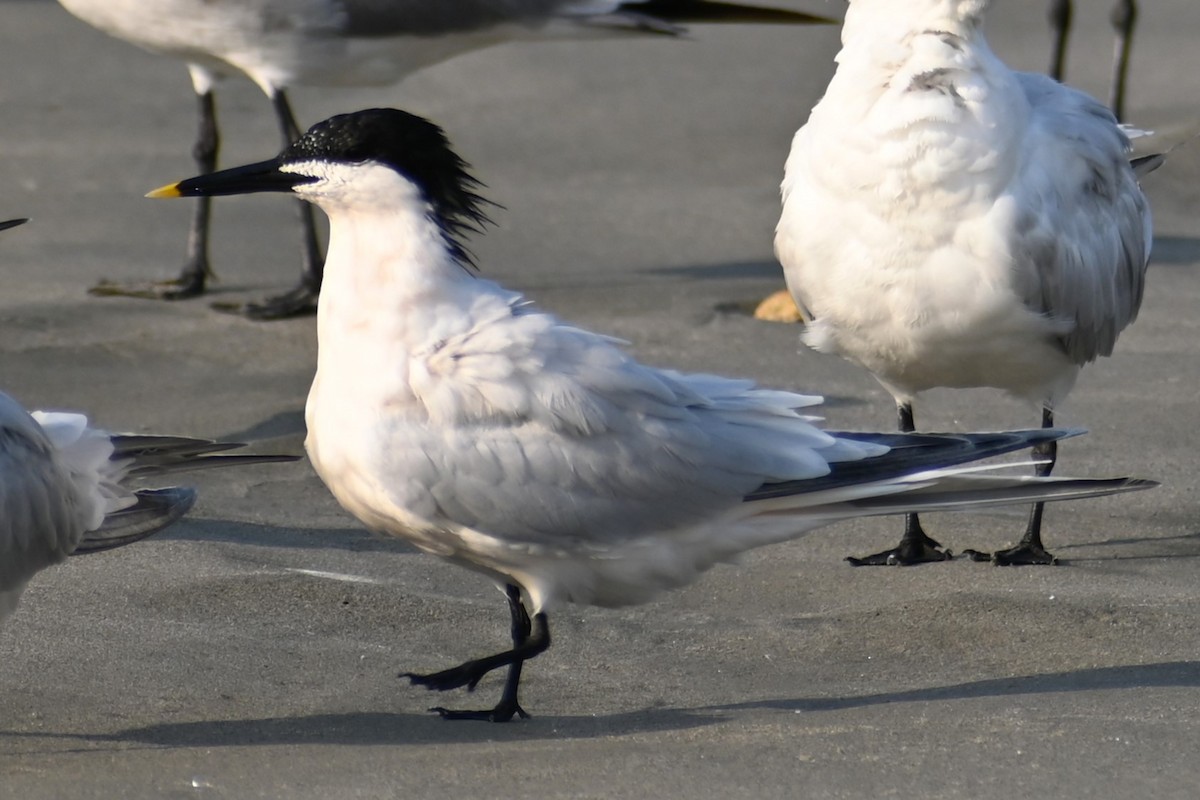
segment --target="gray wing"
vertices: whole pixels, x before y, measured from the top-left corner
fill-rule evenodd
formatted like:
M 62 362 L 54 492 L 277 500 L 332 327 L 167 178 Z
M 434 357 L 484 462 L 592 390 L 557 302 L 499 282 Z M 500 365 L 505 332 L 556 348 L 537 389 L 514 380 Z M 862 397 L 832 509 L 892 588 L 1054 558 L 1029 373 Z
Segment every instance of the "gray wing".
M 378 437 L 390 444 L 378 473 L 397 476 L 385 489 L 395 504 L 428 520 L 443 520 L 513 541 L 545 543 L 548 547 L 606 546 L 616 542 L 686 526 L 741 505 L 742 498 L 766 482 L 796 480 L 827 474 L 832 459 L 860 457 L 873 448 L 836 441 L 794 410 L 820 400 L 789 393 L 755 389 L 750 382 L 656 370 L 636 363 L 606 338 L 560 324 L 547 315 L 517 311 L 505 319 L 494 320 L 448 340 L 409 369 L 412 385 L 429 420 L 414 425 L 409 414 L 394 417 L 395 429 Z
M 1020 74 L 1019 79 L 1030 105 L 1029 132 L 1022 149 L 1022 161 L 1010 191 L 1015 210 L 1011 223 L 1011 245 L 1021 293 L 1028 306 L 1074 326 L 1063 338 L 1063 347 L 1074 362 L 1081 364 L 1112 353 L 1119 333 L 1136 318 L 1141 303 L 1152 235 L 1150 210 L 1129 160 L 1129 142 L 1109 110 L 1091 98 L 1040 75 Z
M 0 405 L 0 592 L 25 583 L 38 571 L 65 559 L 75 547 L 84 531 L 85 524 L 71 479 L 63 471 L 53 456 L 48 441 L 32 428 L 11 419 L 9 407 Z M 36 426 L 30 417 L 27 422 Z

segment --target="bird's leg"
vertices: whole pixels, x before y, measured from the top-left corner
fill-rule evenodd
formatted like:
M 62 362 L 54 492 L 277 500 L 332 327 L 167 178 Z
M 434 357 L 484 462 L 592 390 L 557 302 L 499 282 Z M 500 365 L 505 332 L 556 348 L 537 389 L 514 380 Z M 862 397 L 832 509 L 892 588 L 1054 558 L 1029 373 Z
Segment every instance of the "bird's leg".
M 323 272 L 324 261 L 317 235 L 315 213 L 311 204 L 302 200 L 297 200 L 302 230 L 302 268 L 300 282 L 295 288 L 281 295 L 265 299 L 260 303 L 223 303 L 213 304 L 214 308 L 221 311 L 238 314 L 257 320 L 272 320 L 307 315 L 315 313 Z M 301 134 L 284 91 L 276 90 L 271 97 L 285 148 L 296 140 Z
M 1049 73 L 1051 77 L 1060 82 L 1064 79 L 1067 42 L 1072 21 L 1073 5 L 1071 0 L 1051 0 L 1048 15 L 1054 39 L 1052 47 L 1051 62 Z
M 1014 547 L 989 554 L 971 550 L 963 551 L 965 555 L 976 561 L 989 561 L 998 565 L 1052 565 L 1057 563 L 1057 559 L 1044 548 L 1041 537 L 1041 527 L 1044 503 L 1036 503 L 1032 508 L 1025 533 L 1019 543 Z M 1057 453 L 1057 441 L 1051 441 L 1036 445 L 1031 452 L 1039 462 L 1035 467 L 1035 474 L 1039 477 L 1046 477 L 1050 475 L 1056 463 Z M 1044 406 L 1042 413 L 1042 428 L 1053 428 L 1053 410 Z
M 941 549 L 941 545 L 926 534 L 921 525 L 917 514 L 911 513 L 905 516 L 905 531 L 899 543 L 895 548 L 861 558 L 850 556 L 845 559 L 853 566 L 884 565 L 907 565 L 948 560 L 954 557 L 950 551 Z M 911 403 L 906 401 L 898 404 L 898 415 L 899 431 L 906 433 L 913 432 L 915 428 Z
M 506 590 L 511 616 L 511 634 L 514 648 L 495 655 L 466 662 L 458 666 L 432 674 L 401 673 L 400 677 L 408 677 L 412 684 L 424 686 L 432 690 L 443 691 L 465 687 L 472 692 L 481 678 L 489 672 L 504 666 L 509 668 L 501 699 L 494 708 L 480 711 L 464 711 L 435 707 L 429 710 L 439 713 L 444 719 L 465 719 L 498 722 L 507 722 L 515 715 L 523 719 L 530 717 L 518 704 L 518 689 L 523 663 L 546 650 L 551 645 L 547 616 L 543 612 L 534 616 L 532 622 L 522 602 L 519 587 L 508 585 Z
M 152 299 L 177 300 L 198 296 L 204 293 L 207 279 L 213 277 L 208 258 L 208 241 L 212 199 L 208 197 L 196 198 L 196 204 L 188 239 L 186 260 L 178 277 L 170 280 L 138 284 L 125 284 L 103 281 L 90 289 L 89 293 L 100 296 L 128 296 Z M 198 136 L 193 148 L 193 155 L 199 175 L 215 172 L 219 147 L 219 134 L 217 125 L 214 93 L 209 89 L 197 93 L 199 116 Z
M 1119 122 L 1124 120 L 1124 107 L 1130 54 L 1132 42 L 1132 35 L 1136 22 L 1138 10 L 1135 0 L 1117 0 L 1110 16 L 1110 21 L 1116 32 L 1113 73 L 1109 105 Z

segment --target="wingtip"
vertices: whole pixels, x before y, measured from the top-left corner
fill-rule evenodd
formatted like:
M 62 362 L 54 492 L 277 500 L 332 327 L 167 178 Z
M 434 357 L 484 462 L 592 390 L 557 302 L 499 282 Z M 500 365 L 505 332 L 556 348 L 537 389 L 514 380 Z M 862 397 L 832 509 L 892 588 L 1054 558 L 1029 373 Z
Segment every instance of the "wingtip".
M 71 555 L 85 555 L 113 549 L 140 541 L 161 531 L 180 519 L 192 508 L 197 498 L 197 492 L 190 487 L 173 486 L 156 489 L 144 489 L 136 492 L 137 501 L 135 505 L 108 515 L 100 528 L 87 533 Z
M 689 24 L 698 23 L 771 24 L 798 25 L 840 25 L 839 20 L 825 16 L 766 5 L 745 4 L 726 0 L 688 0 L 684 3 L 677 0 L 647 0 L 633 6 L 639 14 L 672 22 Z

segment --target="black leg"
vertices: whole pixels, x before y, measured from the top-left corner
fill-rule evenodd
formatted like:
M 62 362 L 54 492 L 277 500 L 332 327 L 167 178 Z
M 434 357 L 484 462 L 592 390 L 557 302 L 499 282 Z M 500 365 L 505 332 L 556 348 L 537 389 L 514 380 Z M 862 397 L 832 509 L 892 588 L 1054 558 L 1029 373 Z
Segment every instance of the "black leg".
M 1072 21 L 1073 5 L 1071 0 L 1051 0 L 1048 15 L 1054 39 L 1052 47 L 1051 62 L 1049 73 L 1051 77 L 1058 81 L 1063 81 L 1065 74 L 1065 63 L 1067 42 Z
M 1116 33 L 1113 74 L 1110 92 L 1110 107 L 1119 121 L 1123 121 L 1129 62 L 1132 40 L 1132 35 L 1136 22 L 1138 10 L 1135 0 L 1117 0 L 1110 16 L 1110 21 Z
M 311 204 L 297 200 L 302 232 L 302 269 L 300 282 L 295 288 L 279 296 L 268 298 L 260 303 L 215 303 L 212 308 L 230 313 L 234 313 L 258 320 L 272 320 L 307 315 L 315 313 L 323 272 L 324 261 L 317 235 L 315 213 Z M 284 147 L 294 142 L 301 134 L 284 91 L 279 89 L 270 97 L 275 111 Z
M 1119 121 L 1124 121 L 1125 103 L 1132 37 L 1138 14 L 1137 0 L 1116 0 L 1110 15 L 1110 22 L 1116 33 L 1112 80 L 1110 86 L 1109 106 Z M 1048 14 L 1053 36 L 1050 76 L 1059 81 L 1064 81 L 1067 43 L 1072 22 L 1073 6 L 1071 0 L 1051 0 Z
M 90 294 L 102 296 L 128 296 L 152 299 L 177 300 L 198 296 L 204 293 L 207 279 L 212 277 L 208 255 L 208 240 L 212 199 L 208 197 L 197 198 L 188 240 L 186 261 L 177 279 L 153 282 L 146 284 L 122 284 L 103 281 L 89 290 Z M 215 172 L 219 147 L 219 137 L 213 91 L 198 93 L 199 125 L 197 139 L 193 148 L 193 155 L 199 175 Z
M 545 651 L 551 645 L 547 616 L 543 613 L 536 614 L 531 621 L 523 605 L 518 587 L 509 584 L 506 588 L 511 617 L 512 649 L 492 656 L 465 662 L 458 666 L 440 672 L 424 675 L 401 673 L 400 677 L 407 677 L 414 684 L 438 691 L 445 691 L 464 687 L 473 691 L 481 678 L 489 672 L 504 666 L 509 668 L 501 699 L 493 709 L 474 711 L 451 710 L 440 707 L 431 708 L 445 719 L 459 720 L 464 719 L 503 722 L 509 721 L 515 715 L 523 719 L 530 717 L 518 703 L 518 690 L 523 663 Z
M 941 545 L 924 533 L 917 514 L 913 513 L 905 516 L 905 531 L 898 545 L 894 548 L 861 558 L 850 556 L 845 560 L 854 566 L 895 565 L 905 566 L 922 563 L 945 561 L 954 557 L 950 551 L 941 549 Z M 900 432 L 913 432 L 915 428 L 911 403 L 905 402 L 898 405 L 898 422 Z
M 1044 507 L 1044 503 L 1037 503 L 1032 508 L 1025 533 L 1019 543 L 1014 547 L 989 554 L 971 550 L 963 551 L 965 555 L 976 561 L 989 561 L 998 565 L 1054 565 L 1058 559 L 1044 549 L 1041 536 L 1041 527 Z M 1035 446 L 1032 451 L 1035 458 L 1040 461 L 1035 468 L 1035 474 L 1040 477 L 1045 477 L 1050 475 L 1056 463 L 1057 455 L 1057 442 L 1047 442 Z M 1053 428 L 1053 410 L 1047 407 L 1042 411 L 1042 428 Z

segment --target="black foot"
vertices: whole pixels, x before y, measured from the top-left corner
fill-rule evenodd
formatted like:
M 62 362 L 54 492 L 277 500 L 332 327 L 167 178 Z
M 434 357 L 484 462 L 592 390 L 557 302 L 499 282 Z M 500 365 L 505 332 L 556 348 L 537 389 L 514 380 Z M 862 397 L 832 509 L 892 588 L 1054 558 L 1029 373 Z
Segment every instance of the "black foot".
M 1022 543 L 1012 548 L 989 553 L 972 550 L 966 550 L 962 553 L 973 561 L 982 562 L 990 562 L 999 566 L 1042 565 L 1055 565 L 1059 562 L 1056 557 L 1047 551 L 1039 544 Z
M 502 700 L 496 707 L 490 710 L 471 711 L 467 710 L 453 710 L 440 707 L 433 707 L 428 710 L 437 713 L 445 720 L 475 720 L 493 722 L 509 722 L 515 715 L 522 719 L 529 719 L 530 715 L 521 708 L 519 704 Z
M 239 315 L 253 320 L 268 321 L 311 315 L 316 312 L 318 292 L 302 285 L 282 295 L 266 299 L 261 303 L 232 303 L 220 302 L 211 304 L 212 308 L 221 312 Z
M 525 720 L 529 716 L 518 703 L 518 689 L 524 662 L 547 650 L 551 641 L 546 613 L 537 613 L 531 621 L 522 602 L 520 588 L 513 583 L 505 587 L 511 615 L 513 649 L 490 656 L 465 662 L 453 668 L 430 674 L 401 673 L 399 677 L 409 679 L 411 683 L 436 691 L 444 691 L 461 688 L 473 691 L 484 675 L 501 667 L 508 666 L 508 672 L 500 702 L 490 710 L 462 711 L 436 707 L 430 710 L 449 720 L 478 720 L 496 722 L 508 722 L 515 715 Z
M 136 283 L 124 284 L 103 280 L 87 290 L 90 295 L 106 297 L 118 296 L 170 301 L 188 299 L 202 295 L 205 290 L 205 280 L 186 276 L 182 276 L 175 279 L 145 283 Z
M 408 678 L 413 685 L 423 686 L 431 690 L 444 691 L 465 687 L 469 691 L 474 691 L 479 680 L 492 669 L 481 660 L 467 662 L 456 667 L 439 672 L 423 675 L 412 673 L 401 673 L 399 677 Z M 489 710 L 454 710 L 441 707 L 435 707 L 428 709 L 447 720 L 474 720 L 496 722 L 509 722 L 515 715 L 522 719 L 528 719 L 530 715 L 522 709 L 515 698 L 503 697 L 495 707 Z
M 861 558 L 849 556 L 844 559 L 854 566 L 903 566 L 951 560 L 954 556 L 949 550 L 941 549 L 941 545 L 933 539 L 927 537 L 917 540 L 904 540 L 895 548 Z

